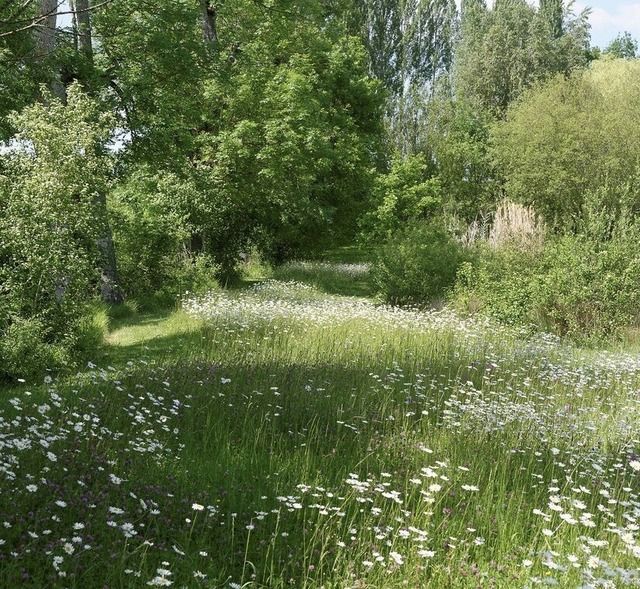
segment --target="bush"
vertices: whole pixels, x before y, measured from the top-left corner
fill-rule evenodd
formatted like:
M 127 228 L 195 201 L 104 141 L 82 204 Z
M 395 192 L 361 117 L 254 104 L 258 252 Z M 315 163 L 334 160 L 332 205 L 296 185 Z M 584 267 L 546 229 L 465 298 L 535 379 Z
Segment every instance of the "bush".
M 218 283 L 215 277 L 218 275 L 219 267 L 214 261 L 212 257 L 207 254 L 199 254 L 185 258 L 177 269 L 175 285 L 161 290 L 160 292 L 171 298 L 172 303 L 175 301 L 176 296 L 180 295 L 187 291 L 195 293 L 201 293 L 218 287 Z
M 496 249 L 484 244 L 474 246 L 473 262 L 468 261 L 461 265 L 453 292 L 453 301 L 459 311 L 470 313 L 480 312 L 509 325 L 532 323 L 531 310 L 535 303 L 536 279 L 541 272 L 541 259 L 536 255 L 519 248 L 511 246 Z
M 584 342 L 619 336 L 624 329 L 637 324 L 640 306 L 640 255 L 637 250 L 637 244 L 640 239 L 640 224 L 622 218 L 612 219 L 600 212 L 590 217 L 583 218 L 580 233 L 567 235 L 548 240 L 540 251 L 516 247 L 512 244 L 493 249 L 483 242 L 475 246 L 475 264 L 464 264 L 458 275 L 453 300 L 459 309 L 487 314 L 507 324 L 532 324 L 539 328 L 580 342 Z
M 213 260 L 213 254 L 204 253 L 203 243 L 195 247 L 193 241 L 194 229 L 188 221 L 185 212 L 186 202 L 197 201 L 197 192 L 192 182 L 169 172 L 153 173 L 142 167 L 133 171 L 128 179 L 112 193 L 110 201 L 111 214 L 114 220 L 114 236 L 117 252 L 121 281 L 127 296 L 140 302 L 143 309 L 168 306 L 175 302 L 176 297 L 186 291 L 200 291 L 215 285 L 215 276 L 220 268 Z
M 620 335 L 620 331 L 637 323 L 640 303 L 640 257 L 637 251 L 639 233 L 635 231 L 626 235 L 615 235 L 609 241 L 601 242 L 584 235 L 563 237 L 555 242 L 546 253 L 546 271 L 537 288 L 534 312 L 538 323 L 543 327 L 556 333 L 580 341 Z
M 74 355 L 78 360 L 85 361 L 95 360 L 94 353 L 103 343 L 105 338 L 108 333 L 110 324 L 110 318 L 108 308 L 104 303 L 101 303 L 89 308 L 87 313 L 77 321 L 76 334 L 73 341 L 73 349 Z
M 114 237 L 118 258 L 120 279 L 127 296 L 135 298 L 149 296 L 163 289 L 171 288 L 177 281 L 185 257 L 185 246 L 190 236 L 188 227 L 178 208 L 183 199 L 193 199 L 193 190 L 188 183 L 169 173 L 153 174 L 144 168 L 133 171 L 130 177 L 112 193 L 110 200 L 110 212 L 114 221 Z
M 379 292 L 386 301 L 396 304 L 410 304 L 425 305 L 443 298 L 454 284 L 458 268 L 464 258 L 462 248 L 445 229 L 433 223 L 421 225 L 414 225 L 391 238 L 381 250 L 373 270 L 373 280 Z
M 2 367 L 0 371 L 3 376 L 11 378 L 41 379 L 46 370 L 57 370 L 69 364 L 68 348 L 62 343 L 47 343 L 47 330 L 42 320 L 16 318 L 6 330 L 0 339 L 0 363 Z
M 76 85 L 69 87 L 66 105 L 51 97 L 27 108 L 12 120 L 19 132 L 16 149 L 3 156 L 3 168 L 7 175 L 0 175 L 0 311 L 0 373 L 3 377 L 36 376 L 46 368 L 55 369 L 68 365 L 76 345 L 84 334 L 79 319 L 84 316 L 101 280 L 98 269 L 103 257 L 98 243 L 104 240 L 107 221 L 102 198 L 108 189 L 113 164 L 104 147 L 111 134 L 111 118 L 101 115 L 97 104 Z M 31 149 L 19 148 L 20 144 L 31 145 Z

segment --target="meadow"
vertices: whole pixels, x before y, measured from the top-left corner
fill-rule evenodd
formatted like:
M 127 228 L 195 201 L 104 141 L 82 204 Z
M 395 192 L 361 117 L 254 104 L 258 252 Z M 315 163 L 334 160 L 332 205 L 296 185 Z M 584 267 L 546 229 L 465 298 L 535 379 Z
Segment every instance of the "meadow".
M 206 588 L 506 588 L 548 586 L 579 588 L 640 587 L 640 356 L 622 351 L 582 350 L 548 335 L 498 326 L 487 320 L 461 318 L 447 310 L 433 311 L 385 306 L 368 297 L 366 263 L 294 262 L 244 288 L 183 296 L 173 312 L 121 314 L 112 324 L 103 349 L 77 376 L 22 383 L 0 396 L 0 587 L 75 588 L 201 587 Z

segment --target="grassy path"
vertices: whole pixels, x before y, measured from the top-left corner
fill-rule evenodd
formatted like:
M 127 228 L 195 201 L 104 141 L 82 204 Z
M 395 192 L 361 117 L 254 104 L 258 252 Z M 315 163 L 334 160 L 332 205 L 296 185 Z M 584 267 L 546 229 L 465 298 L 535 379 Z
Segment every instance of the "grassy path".
M 183 311 L 125 318 L 113 326 L 103 353 L 86 372 L 68 382 L 22 389 L 2 402 L 0 416 L 0 523 L 0 587 L 305 587 L 309 588 L 480 587 L 638 587 L 640 503 L 639 418 L 640 361 L 635 355 L 595 353 L 588 357 L 547 337 L 525 338 L 519 333 L 441 313 L 424 313 L 380 307 L 361 295 L 369 294 L 366 270 L 362 265 L 311 264 L 286 267 L 275 280 L 185 301 Z

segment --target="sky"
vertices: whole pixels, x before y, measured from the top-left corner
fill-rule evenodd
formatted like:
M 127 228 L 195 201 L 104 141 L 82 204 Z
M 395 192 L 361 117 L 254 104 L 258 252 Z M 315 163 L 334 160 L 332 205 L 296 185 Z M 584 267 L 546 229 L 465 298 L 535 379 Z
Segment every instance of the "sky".
M 606 47 L 620 32 L 628 31 L 636 39 L 640 39 L 640 1 L 624 0 L 592 0 L 588 2 L 580 0 L 575 3 L 576 13 L 587 7 L 591 7 L 590 22 L 591 26 L 592 46 Z

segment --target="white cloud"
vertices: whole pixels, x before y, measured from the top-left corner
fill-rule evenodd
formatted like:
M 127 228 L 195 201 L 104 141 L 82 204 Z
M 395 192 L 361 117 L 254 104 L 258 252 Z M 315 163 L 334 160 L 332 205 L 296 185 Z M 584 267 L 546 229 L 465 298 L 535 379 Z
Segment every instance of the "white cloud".
M 592 45 L 604 47 L 621 32 L 628 31 L 634 38 L 640 38 L 640 2 L 618 2 L 602 0 L 589 2 L 576 2 L 575 7 L 576 14 L 588 6 L 592 7 L 589 20 L 591 25 Z

